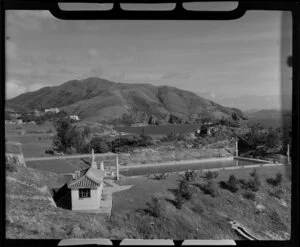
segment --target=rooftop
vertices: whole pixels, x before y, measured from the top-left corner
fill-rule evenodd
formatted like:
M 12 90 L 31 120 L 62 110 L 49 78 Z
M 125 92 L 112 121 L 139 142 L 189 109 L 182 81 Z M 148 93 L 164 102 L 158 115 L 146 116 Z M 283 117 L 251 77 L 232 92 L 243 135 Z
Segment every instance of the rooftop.
M 85 169 L 80 171 L 80 178 L 70 182 L 68 185 L 69 188 L 90 188 L 99 186 L 102 182 L 105 175 L 105 172 L 94 168 L 93 167 L 89 167 L 91 168 Z

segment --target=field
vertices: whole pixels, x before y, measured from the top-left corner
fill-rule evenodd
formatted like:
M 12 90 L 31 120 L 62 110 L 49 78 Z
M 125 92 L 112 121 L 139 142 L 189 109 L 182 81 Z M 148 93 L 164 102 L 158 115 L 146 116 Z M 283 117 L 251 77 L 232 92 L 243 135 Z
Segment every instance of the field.
M 54 132 L 54 128 L 51 123 L 47 123 L 43 125 L 36 125 L 28 124 L 20 126 L 18 125 L 11 125 L 5 124 L 5 137 L 7 141 L 13 141 L 22 143 L 22 148 L 23 154 L 25 158 L 30 157 L 34 157 L 45 156 L 45 150 L 52 147 L 52 137 Z M 52 134 L 49 133 L 51 128 Z
M 85 162 L 79 159 L 59 159 L 55 160 L 51 160 L 33 161 L 27 161 L 26 163 L 28 167 L 40 170 L 54 172 L 59 174 L 64 173 L 73 173 L 74 171 L 83 169 L 89 167 Z

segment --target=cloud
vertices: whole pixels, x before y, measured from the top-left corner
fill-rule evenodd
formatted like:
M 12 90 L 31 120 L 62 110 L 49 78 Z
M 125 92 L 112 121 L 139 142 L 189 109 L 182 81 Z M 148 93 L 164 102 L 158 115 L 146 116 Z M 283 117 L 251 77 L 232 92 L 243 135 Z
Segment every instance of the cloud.
M 5 87 L 6 85 L 6 98 L 9 99 L 17 96 L 27 91 L 27 89 L 21 81 L 13 79 L 7 81 Z
M 92 58 L 98 57 L 99 55 L 99 51 L 96 49 L 92 48 L 88 50 L 88 55 Z
M 10 35 L 14 35 L 20 32 L 21 31 L 40 31 L 44 29 L 45 29 L 45 25 L 51 27 L 49 28 L 54 29 L 58 28 L 55 22 L 57 20 L 49 11 L 45 10 L 11 10 L 7 11 L 7 30 Z
M 8 59 L 13 59 L 17 58 L 17 47 L 15 43 L 11 41 L 7 41 L 6 44 L 6 55 Z
M 30 18 L 28 17 L 34 18 L 45 19 L 49 19 L 56 18 L 47 10 L 17 10 L 19 11 L 14 11 L 14 14 L 20 18 Z
M 163 80 L 167 80 L 176 79 L 176 80 L 180 79 L 185 80 L 183 79 L 187 79 L 191 76 L 187 73 L 179 72 L 171 72 L 167 73 L 160 78 Z

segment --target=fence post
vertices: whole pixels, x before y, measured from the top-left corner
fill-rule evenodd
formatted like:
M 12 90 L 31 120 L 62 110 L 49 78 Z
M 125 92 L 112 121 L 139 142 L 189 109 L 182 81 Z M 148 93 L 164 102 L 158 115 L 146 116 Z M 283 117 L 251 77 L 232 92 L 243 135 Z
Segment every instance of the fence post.
M 290 164 L 290 151 L 289 144 L 287 144 L 287 154 L 288 164 Z

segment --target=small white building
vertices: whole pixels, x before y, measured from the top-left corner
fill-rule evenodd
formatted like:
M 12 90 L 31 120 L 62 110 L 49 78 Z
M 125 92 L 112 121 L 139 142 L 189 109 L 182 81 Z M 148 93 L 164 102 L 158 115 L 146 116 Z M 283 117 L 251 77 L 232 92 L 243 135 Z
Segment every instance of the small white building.
M 76 171 L 73 175 L 73 180 L 68 184 L 68 188 L 71 189 L 71 205 L 72 210 L 96 210 L 100 208 L 101 200 L 102 199 L 103 181 L 105 177 L 115 177 L 118 181 L 119 177 L 119 171 L 118 156 L 109 153 L 105 154 L 101 154 L 101 156 L 106 157 L 115 157 L 116 171 L 109 174 L 109 171 L 104 169 L 104 160 L 97 164 L 95 160 L 94 152 L 92 148 L 92 161 L 90 167 L 80 171 Z
M 48 112 L 55 113 L 59 113 L 60 110 L 57 108 L 48 108 L 50 109 L 45 109 L 46 114 Z
M 79 121 L 79 119 L 78 115 L 72 115 L 71 114 L 70 119 L 74 120 Z
M 96 210 L 100 208 L 103 186 L 103 179 L 105 175 L 105 172 L 95 168 L 92 166 L 86 169 L 79 172 L 79 177 L 68 184 L 68 188 L 71 189 L 71 196 L 72 210 Z

